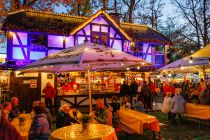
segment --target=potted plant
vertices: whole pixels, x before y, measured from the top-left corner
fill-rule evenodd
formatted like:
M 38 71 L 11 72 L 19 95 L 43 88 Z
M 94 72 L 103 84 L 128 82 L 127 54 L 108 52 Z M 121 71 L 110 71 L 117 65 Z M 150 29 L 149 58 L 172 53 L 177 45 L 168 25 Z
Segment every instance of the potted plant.
M 87 129 L 88 125 L 89 121 L 90 123 L 91 117 L 89 114 L 83 114 L 81 117 L 81 119 L 83 130 Z

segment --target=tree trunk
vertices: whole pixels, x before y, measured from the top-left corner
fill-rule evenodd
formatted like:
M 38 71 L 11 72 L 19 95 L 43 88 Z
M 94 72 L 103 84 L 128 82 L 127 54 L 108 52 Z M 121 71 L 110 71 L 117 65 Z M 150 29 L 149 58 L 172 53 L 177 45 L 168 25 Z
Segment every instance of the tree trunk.
M 204 33 L 203 42 L 204 46 L 208 44 L 208 26 L 206 14 L 207 10 L 206 5 L 207 7 L 206 3 L 207 4 L 206 0 L 203 0 L 203 19 L 204 29 Z

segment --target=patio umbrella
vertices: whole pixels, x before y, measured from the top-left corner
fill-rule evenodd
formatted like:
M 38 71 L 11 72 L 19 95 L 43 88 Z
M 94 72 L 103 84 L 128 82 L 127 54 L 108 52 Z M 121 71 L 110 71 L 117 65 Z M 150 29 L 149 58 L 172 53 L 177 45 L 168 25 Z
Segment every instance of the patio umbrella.
M 208 44 L 201 49 L 197 51 L 191 55 L 190 56 L 190 57 L 201 58 L 210 58 L 210 44 Z
M 47 72 L 58 73 L 70 71 L 87 71 L 88 75 L 88 87 L 89 91 L 90 107 L 90 112 L 92 112 L 92 103 L 91 99 L 92 99 L 91 93 L 90 82 L 90 71 L 102 70 L 104 69 L 108 70 L 117 69 L 121 69 L 126 68 L 132 65 L 133 66 L 151 66 L 152 64 L 144 60 L 138 58 L 129 54 L 123 52 L 109 47 L 93 43 L 87 42 L 84 43 L 70 48 L 68 48 L 60 51 L 53 54 L 51 54 L 20 69 L 18 70 L 22 72 L 22 73 L 31 72 Z
M 157 70 L 159 72 L 166 72 L 183 73 L 193 73 L 197 72 L 202 71 L 204 75 L 204 85 L 206 85 L 206 79 L 205 74 L 206 72 L 210 72 L 210 68 L 209 61 L 207 58 L 193 58 L 185 57 L 187 58 L 180 59 L 176 61 Z

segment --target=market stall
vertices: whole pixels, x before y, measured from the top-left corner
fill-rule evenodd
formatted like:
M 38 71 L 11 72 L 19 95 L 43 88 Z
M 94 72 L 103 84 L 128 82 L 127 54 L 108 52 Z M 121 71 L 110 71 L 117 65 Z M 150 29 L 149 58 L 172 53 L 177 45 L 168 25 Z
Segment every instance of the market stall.
M 86 42 L 84 43 L 74 47 L 68 48 L 53 54 L 51 54 L 48 56 L 32 63 L 18 70 L 20 70 L 24 73 L 29 72 L 44 72 L 61 73 L 73 71 L 80 71 L 87 72 L 87 77 L 85 77 L 84 83 L 85 87 L 84 89 L 85 93 L 87 88 L 88 90 L 89 102 L 90 108 L 90 112 L 92 112 L 92 95 L 91 91 L 92 91 L 93 84 L 91 84 L 91 73 L 94 71 L 120 70 L 128 70 L 133 67 L 139 68 L 143 66 L 151 66 L 152 64 L 144 60 L 138 58 L 131 55 L 109 47 L 101 45 L 94 43 Z M 77 92 L 78 90 L 78 84 L 74 84 L 72 88 L 72 90 Z M 66 85 L 68 88 L 69 83 L 65 83 L 68 85 Z M 111 90 L 108 87 L 107 90 Z M 105 87 L 104 89 L 101 90 L 105 90 Z M 82 92 L 82 90 L 79 91 Z M 63 89 L 62 92 L 63 94 Z

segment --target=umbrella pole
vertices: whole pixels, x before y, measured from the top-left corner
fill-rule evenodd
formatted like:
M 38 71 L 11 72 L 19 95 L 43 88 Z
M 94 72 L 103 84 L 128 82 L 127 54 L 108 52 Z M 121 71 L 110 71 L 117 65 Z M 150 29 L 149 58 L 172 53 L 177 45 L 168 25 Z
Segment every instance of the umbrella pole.
M 204 88 L 206 88 L 206 77 L 205 66 L 203 64 L 202 69 L 202 70 L 204 77 Z
M 89 105 L 90 113 L 92 113 L 92 96 L 91 91 L 90 78 L 90 67 L 88 64 L 87 68 L 88 78 L 88 86 L 89 100 Z

